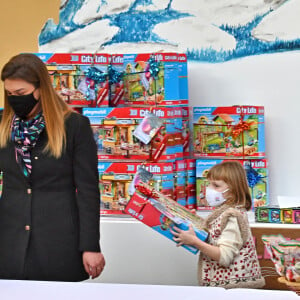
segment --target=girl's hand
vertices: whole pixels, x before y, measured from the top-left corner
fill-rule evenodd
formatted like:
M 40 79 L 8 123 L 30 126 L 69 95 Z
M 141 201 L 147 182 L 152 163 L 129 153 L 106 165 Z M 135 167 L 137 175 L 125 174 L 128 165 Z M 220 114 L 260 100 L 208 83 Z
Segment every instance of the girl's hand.
M 196 240 L 198 239 L 193 228 L 191 224 L 190 224 L 188 230 L 182 230 L 175 226 L 170 231 L 174 236 L 173 240 L 176 242 L 178 247 L 184 245 L 182 244 L 194 246 Z

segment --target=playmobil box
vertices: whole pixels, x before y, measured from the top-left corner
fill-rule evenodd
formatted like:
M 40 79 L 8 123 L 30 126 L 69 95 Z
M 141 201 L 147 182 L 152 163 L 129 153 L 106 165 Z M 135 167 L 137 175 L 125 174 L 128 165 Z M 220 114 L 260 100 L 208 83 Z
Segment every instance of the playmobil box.
M 196 234 L 199 239 L 206 241 L 208 237 L 208 233 L 203 226 L 203 219 L 195 214 L 192 213 L 187 209 L 179 204 L 175 201 L 156 191 L 151 186 L 141 183 L 137 185 L 137 190 L 129 201 L 125 209 L 127 213 L 150 227 L 154 230 L 166 237 L 174 242 L 174 237 L 171 231 L 175 226 L 183 230 L 187 230 L 190 224 L 192 224 Z M 187 245 L 182 245 L 182 247 L 195 254 L 199 251 L 197 248 Z
M 188 95 L 188 72 L 187 59 L 187 55 L 183 53 L 179 53 L 178 56 L 178 66 L 179 86 L 179 94 L 180 104 L 182 104 L 187 105 L 188 103 L 189 96 Z
M 154 162 L 159 161 L 171 161 L 178 157 L 178 152 L 182 150 L 182 145 L 176 145 L 175 139 L 182 127 L 182 119 L 178 117 L 177 108 L 173 108 L 159 107 L 155 108 L 125 107 L 107 108 L 84 108 L 82 113 L 89 118 L 94 134 L 95 139 L 98 146 L 98 158 L 101 160 L 115 160 L 126 159 L 142 161 L 146 160 Z M 141 137 L 142 133 L 144 138 L 150 138 L 145 142 Z M 137 137 L 138 128 L 139 130 L 140 138 Z M 155 134 L 151 133 L 155 128 Z M 149 114 L 153 117 L 148 118 Z M 159 126 L 155 126 L 160 122 Z
M 132 106 L 133 105 L 141 106 L 142 105 L 148 106 L 159 105 L 163 106 L 183 104 L 187 104 L 187 99 L 180 100 L 179 89 L 178 53 L 157 53 L 153 54 L 149 53 L 144 54 L 124 54 L 124 70 L 125 104 Z M 182 65 L 181 69 L 181 73 L 184 74 L 184 68 Z
M 195 209 L 197 208 L 196 197 L 196 160 L 194 159 L 185 159 L 186 165 L 187 174 L 186 187 L 187 194 L 186 207 L 189 209 Z
M 174 163 L 174 179 L 175 186 L 174 184 L 175 189 L 174 196 L 174 200 L 178 202 L 181 206 L 186 206 L 187 199 L 186 188 L 187 182 L 186 184 L 187 178 L 187 170 L 186 161 L 184 160 L 176 160 Z
M 146 180 L 144 179 L 145 175 L 142 179 L 151 184 L 151 186 L 172 199 L 174 191 L 174 179 L 173 166 L 172 162 L 158 163 L 116 162 L 106 162 L 98 161 L 99 182 L 101 206 L 101 214 L 109 215 L 116 214 L 124 214 L 124 209 L 135 189 L 135 185 L 139 179 L 136 175 L 142 170 L 148 173 Z
M 190 114 L 190 108 L 186 106 L 182 106 L 181 108 L 182 112 L 182 132 L 181 130 L 182 135 L 183 143 L 182 141 L 183 147 L 183 157 L 186 158 L 190 157 L 191 154 L 190 147 L 190 124 L 189 118 Z
M 243 166 L 245 170 L 252 202 L 252 208 L 260 206 L 265 206 L 269 204 L 269 194 L 268 171 L 268 164 L 266 159 L 252 159 L 250 160 L 242 159 L 238 160 Z M 210 208 L 207 204 L 205 197 L 206 197 L 206 188 L 208 184 L 208 180 L 206 178 L 208 172 L 211 167 L 219 163 L 230 160 L 225 160 L 201 159 L 197 159 L 196 164 L 196 183 L 197 205 L 198 209 L 208 209 Z
M 112 54 L 111 57 L 111 62 L 108 66 L 108 80 L 109 84 L 108 105 L 111 107 L 115 107 L 124 105 L 124 73 L 123 54 Z M 102 104 L 104 105 L 107 103 L 105 102 Z
M 107 74 L 111 58 L 111 55 L 102 53 L 101 54 L 83 53 L 35 53 L 46 65 L 50 75 L 53 86 L 59 95 L 72 107 L 101 106 L 108 106 L 109 94 L 109 84 Z M 115 56 L 115 61 L 118 61 L 117 56 Z M 116 88 L 114 88 L 114 95 L 116 92 Z
M 214 158 L 218 157 L 241 158 L 261 158 L 265 157 L 265 135 L 264 112 L 264 107 L 260 106 L 233 106 L 229 107 L 193 107 L 193 126 L 194 130 L 193 139 L 193 151 L 195 157 L 207 157 Z

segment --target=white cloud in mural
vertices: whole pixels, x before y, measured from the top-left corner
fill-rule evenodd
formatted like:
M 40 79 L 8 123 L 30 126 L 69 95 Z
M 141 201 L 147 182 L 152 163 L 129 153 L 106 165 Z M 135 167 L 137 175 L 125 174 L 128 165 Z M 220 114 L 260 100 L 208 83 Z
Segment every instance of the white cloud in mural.
M 210 47 L 216 50 L 226 49 L 227 50 L 235 48 L 236 42 L 233 36 L 221 30 L 217 27 L 203 21 L 199 18 L 195 17 L 188 17 L 178 20 L 173 20 L 169 22 L 159 24 L 155 26 L 153 32 L 157 34 L 171 43 L 175 43 L 177 45 L 180 52 L 185 52 L 189 49 L 210 48 Z
M 134 0 L 117 0 L 119 1 L 111 0 L 101 1 L 89 0 L 85 0 L 82 6 L 77 12 L 74 17 L 73 21 L 77 24 L 85 24 L 94 20 L 101 18 L 105 15 L 118 14 L 127 11 L 132 4 L 133 4 Z
M 90 25 L 83 28 L 70 33 L 62 38 L 56 39 L 51 42 L 44 45 L 39 45 L 39 52 L 82 52 L 91 51 L 95 52 L 100 46 L 102 44 L 109 40 L 117 33 L 118 29 L 117 27 L 113 27 L 109 25 L 109 20 L 99 20 Z
M 258 39 L 264 40 L 269 42 L 277 39 L 286 40 L 291 40 L 296 39 L 300 37 L 300 26 L 299 22 L 300 14 L 300 1 L 298 0 L 289 1 L 280 7 L 275 11 L 266 16 L 262 22 L 252 31 L 253 36 Z
M 271 9 L 277 8 L 280 4 L 285 2 L 286 0 L 215 0 L 189 0 L 185 1 L 179 0 L 172 0 L 172 8 L 179 11 L 189 13 L 194 15 L 211 24 L 219 26 L 223 24 L 236 25 L 243 25 L 247 23 L 252 20 L 256 16 L 267 12 Z

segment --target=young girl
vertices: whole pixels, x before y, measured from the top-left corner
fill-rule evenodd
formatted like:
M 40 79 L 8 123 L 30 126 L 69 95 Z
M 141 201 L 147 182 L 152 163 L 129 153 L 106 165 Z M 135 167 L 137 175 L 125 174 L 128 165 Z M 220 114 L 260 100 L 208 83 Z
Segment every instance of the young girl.
M 209 239 L 207 243 L 200 240 L 196 236 L 191 225 L 187 231 L 175 227 L 173 231 L 174 239 L 180 247 L 183 244 L 195 246 L 201 251 L 198 266 L 198 275 L 199 285 L 210 286 L 220 286 L 226 288 L 260 288 L 264 286 L 265 282 L 262 276 L 255 247 L 248 222 L 246 210 L 251 209 L 251 200 L 245 172 L 240 162 L 228 161 L 216 165 L 209 170 L 207 177 L 209 184 L 206 190 L 206 199 L 209 205 L 215 207 L 215 210 L 209 215 L 205 221 L 205 225 L 209 230 Z

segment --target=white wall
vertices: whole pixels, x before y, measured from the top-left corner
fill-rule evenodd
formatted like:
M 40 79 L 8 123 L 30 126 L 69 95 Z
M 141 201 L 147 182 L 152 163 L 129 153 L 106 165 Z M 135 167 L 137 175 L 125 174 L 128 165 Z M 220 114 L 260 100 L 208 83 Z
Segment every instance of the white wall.
M 298 152 L 300 148 L 300 122 L 299 118 L 300 98 L 300 51 L 290 52 L 249 57 L 220 64 L 189 63 L 189 84 L 190 106 L 200 106 L 261 105 L 265 106 L 266 138 L 266 155 L 269 160 L 269 172 L 271 201 L 276 202 L 277 195 L 298 196 L 300 191 L 299 177 L 300 163 Z M 181 248 L 176 248 L 175 244 L 141 223 L 132 219 L 114 219 L 107 217 L 102 217 L 101 225 L 102 247 L 107 263 L 105 270 L 99 279 L 94 282 L 157 284 L 184 285 L 197 285 L 196 275 L 197 256 Z
M 277 203 L 277 195 L 300 196 L 299 182 L 300 162 L 298 155 L 300 147 L 300 122 L 299 118 L 300 106 L 300 51 L 254 56 L 219 64 L 189 63 L 189 93 L 191 106 L 219 106 L 242 105 L 265 105 L 265 126 L 266 156 L 269 161 L 270 199 L 272 203 Z

